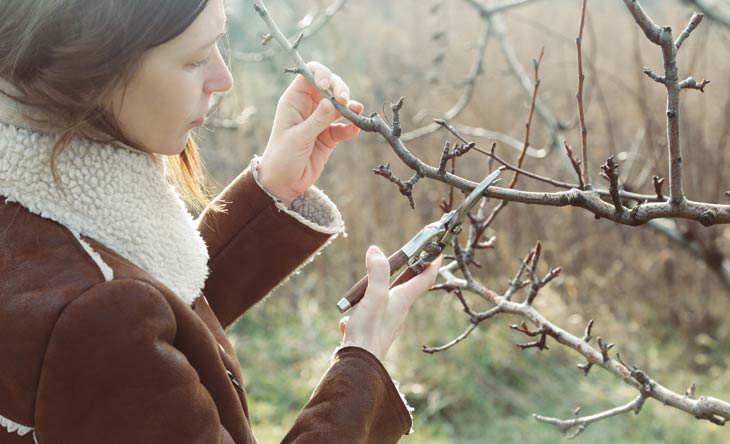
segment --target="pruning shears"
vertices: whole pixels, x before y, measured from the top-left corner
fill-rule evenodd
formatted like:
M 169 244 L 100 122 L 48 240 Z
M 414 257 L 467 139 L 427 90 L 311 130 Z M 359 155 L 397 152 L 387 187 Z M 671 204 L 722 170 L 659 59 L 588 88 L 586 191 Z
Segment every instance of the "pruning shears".
M 391 287 L 404 283 L 421 273 L 431 262 L 435 260 L 450 243 L 453 236 L 461 233 L 463 223 L 470 211 L 481 198 L 488 187 L 499 181 L 498 177 L 504 167 L 501 167 L 488 175 L 482 182 L 478 184 L 457 208 L 443 215 L 440 220 L 431 223 L 422 228 L 413 238 L 388 258 L 391 276 L 407 264 L 406 270 L 392 283 Z M 368 282 L 366 275 L 338 301 L 337 306 L 342 314 L 358 303 L 364 296 Z

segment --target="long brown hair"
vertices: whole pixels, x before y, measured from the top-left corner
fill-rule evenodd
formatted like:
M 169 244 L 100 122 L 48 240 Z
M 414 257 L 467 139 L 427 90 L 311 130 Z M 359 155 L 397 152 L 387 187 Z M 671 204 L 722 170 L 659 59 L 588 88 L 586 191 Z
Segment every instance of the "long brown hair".
M 57 129 L 58 136 L 53 149 L 51 167 L 58 184 L 55 160 L 74 138 L 81 137 L 100 143 L 120 142 L 141 150 L 122 132 L 110 110 L 99 102 L 117 88 L 127 85 L 140 65 L 145 51 L 171 40 L 183 32 L 207 6 L 208 0 L 3 0 L 0 4 L 0 76 L 18 89 L 19 94 L 10 97 L 41 113 L 26 117 L 41 125 Z M 212 204 L 196 142 L 190 137 L 183 152 L 167 158 L 168 179 L 176 186 L 184 201 L 195 210 L 200 210 L 207 205 L 211 211 L 223 211 L 222 206 Z

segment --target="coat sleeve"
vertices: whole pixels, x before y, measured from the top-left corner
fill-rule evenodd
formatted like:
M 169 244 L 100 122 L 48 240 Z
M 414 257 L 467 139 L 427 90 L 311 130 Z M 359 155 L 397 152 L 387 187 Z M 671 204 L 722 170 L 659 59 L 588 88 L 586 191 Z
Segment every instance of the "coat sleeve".
M 250 166 L 235 179 L 214 199 L 213 203 L 225 203 L 227 213 L 216 213 L 204 210 L 197 219 L 198 229 L 208 248 L 210 272 L 202 292 L 225 329 L 321 249 L 331 238 L 345 229 L 340 213 L 328 197 L 316 187 L 312 187 L 288 207 L 268 194 L 257 182 L 256 171 L 258 158 L 254 158 Z
M 98 284 L 68 304 L 57 320 L 47 346 L 36 398 L 35 433 L 39 444 L 99 444 L 151 444 L 168 443 L 191 444 L 233 444 L 232 438 L 221 424 L 215 404 L 183 353 L 175 348 L 176 322 L 171 308 L 160 292 L 149 284 L 134 280 L 118 280 Z
M 364 349 L 357 347 L 343 347 L 336 352 L 331 365 L 315 389 L 310 399 L 298 416 L 293 427 L 284 438 L 283 444 L 327 444 L 331 443 L 366 444 L 382 444 L 397 443 L 402 436 L 411 432 L 412 422 L 411 411 L 379 359 Z

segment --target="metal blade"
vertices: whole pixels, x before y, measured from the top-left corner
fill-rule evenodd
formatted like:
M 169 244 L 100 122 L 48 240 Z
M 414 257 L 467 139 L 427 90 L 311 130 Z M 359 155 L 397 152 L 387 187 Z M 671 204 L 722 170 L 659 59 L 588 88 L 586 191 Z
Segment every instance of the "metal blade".
M 499 181 L 498 177 L 503 168 L 501 167 L 489 174 L 482 182 L 478 184 L 459 206 L 456 210 L 459 214 L 458 220 L 463 221 L 465 217 L 479 200 L 488 187 Z

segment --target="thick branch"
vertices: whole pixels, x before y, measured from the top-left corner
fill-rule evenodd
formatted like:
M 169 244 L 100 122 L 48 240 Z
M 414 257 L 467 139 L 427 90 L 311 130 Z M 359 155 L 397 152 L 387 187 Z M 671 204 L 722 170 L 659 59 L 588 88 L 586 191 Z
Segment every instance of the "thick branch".
M 682 88 L 693 88 L 703 90 L 706 83 L 699 84 L 688 80 L 680 83 L 678 74 L 677 53 L 684 41 L 702 20 L 702 14 L 694 14 L 689 23 L 675 43 L 672 38 L 672 29 L 668 27 L 660 27 L 648 16 L 637 0 L 624 0 L 625 4 L 639 26 L 649 40 L 661 47 L 664 64 L 665 75 L 663 77 L 656 74 L 647 69 L 644 70 L 651 78 L 665 85 L 667 90 L 667 107 L 666 112 L 670 175 L 669 179 L 670 195 L 669 199 L 671 204 L 679 204 L 685 199 L 682 182 L 682 155 L 679 134 L 679 104 L 680 92 Z

